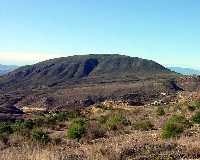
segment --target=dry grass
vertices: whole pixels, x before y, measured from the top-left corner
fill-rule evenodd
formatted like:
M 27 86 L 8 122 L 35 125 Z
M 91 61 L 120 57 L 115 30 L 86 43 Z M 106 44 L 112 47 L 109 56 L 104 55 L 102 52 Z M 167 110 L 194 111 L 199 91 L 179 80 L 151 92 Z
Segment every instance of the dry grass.
M 11 160 L 9 159 L 17 160 L 127 160 L 134 159 L 132 160 L 149 159 L 195 159 L 200 158 L 200 129 L 199 125 L 194 125 L 183 132 L 180 137 L 166 140 L 161 140 L 161 132 L 163 125 L 168 118 L 175 114 L 181 114 L 190 119 L 195 112 L 188 111 L 187 103 L 177 105 L 163 106 L 165 111 L 165 115 L 159 116 L 156 111 L 157 106 L 139 106 L 131 107 L 124 104 L 120 108 L 118 103 L 115 107 L 105 108 L 101 108 L 100 111 L 93 106 L 91 109 L 84 110 L 83 114 L 94 123 L 88 131 L 96 132 L 98 127 L 95 123 L 99 117 L 99 113 L 102 116 L 108 116 L 112 113 L 122 113 L 130 121 L 130 125 L 121 127 L 116 130 L 109 130 L 105 133 L 105 138 L 94 139 L 95 135 L 85 135 L 85 139 L 89 136 L 88 140 L 70 140 L 66 138 L 67 124 L 70 122 L 58 122 L 61 126 L 49 130 L 50 137 L 57 137 L 61 138 L 61 142 L 57 144 L 51 143 L 44 145 L 34 143 L 26 140 L 22 137 L 14 135 L 9 136 L 11 137 L 8 145 L 0 144 L 0 160 Z M 147 131 L 135 130 L 134 125 L 135 123 L 142 120 L 149 120 L 154 126 L 154 128 Z M 61 127 L 64 126 L 64 129 Z

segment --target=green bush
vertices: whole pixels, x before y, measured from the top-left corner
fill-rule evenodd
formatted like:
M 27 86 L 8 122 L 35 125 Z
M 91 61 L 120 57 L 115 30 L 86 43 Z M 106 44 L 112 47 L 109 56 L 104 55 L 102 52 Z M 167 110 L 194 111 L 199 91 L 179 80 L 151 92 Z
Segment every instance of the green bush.
M 33 120 L 24 120 L 26 121 L 22 120 L 19 120 L 17 121 L 13 124 L 11 125 L 14 132 L 17 132 L 15 133 L 24 137 L 30 137 L 30 132 L 34 125 L 35 124 L 31 121 Z
M 163 139 L 166 139 L 176 137 L 180 135 L 185 129 L 190 127 L 191 125 L 189 121 L 183 116 L 179 115 L 175 115 L 171 117 L 165 122 L 162 132 L 162 134 L 161 135 Z
M 135 128 L 138 130 L 147 131 L 153 129 L 154 125 L 150 122 L 152 121 L 146 120 L 142 120 L 135 123 Z
M 47 133 L 45 132 L 40 128 L 34 128 L 31 133 L 32 140 L 39 142 L 43 144 L 47 144 L 49 140 L 49 137 Z
M 86 121 L 83 119 L 77 119 L 73 121 L 68 130 L 67 135 L 69 138 L 74 139 L 80 139 L 83 135 L 85 133 L 86 125 Z
M 9 135 L 13 133 L 13 130 L 10 123 L 9 123 L 4 122 L 0 123 L 0 141 L 4 143 L 4 144 L 8 144 L 7 143 L 9 139 Z
M 67 120 L 67 113 L 65 112 L 58 112 L 60 113 L 56 113 L 54 116 L 57 121 L 63 121 Z
M 24 120 L 26 121 L 22 120 L 19 120 L 15 122 L 12 127 L 13 127 L 14 130 L 17 130 L 26 129 L 24 128 L 28 129 L 32 129 L 34 125 L 33 121 L 31 120 Z
M 35 125 L 35 126 L 40 127 L 50 127 L 55 125 L 56 123 L 56 117 L 53 116 L 53 114 L 48 114 L 50 115 L 38 115 L 33 117 L 33 121 Z
M 3 133 L 8 134 L 14 133 L 13 132 L 13 130 L 10 123 L 9 123 L 4 122 L 0 123 L 0 134 L 5 134 Z
M 45 123 L 46 125 L 48 121 L 48 117 L 46 117 L 43 115 L 36 115 L 33 117 L 33 121 L 37 127 L 39 127 L 43 125 L 44 127 Z
M 157 107 L 156 112 L 158 116 L 162 116 L 165 115 L 165 112 L 163 107 Z
M 31 120 L 25 120 L 23 123 L 23 125 L 25 128 L 32 129 L 34 125 L 33 121 Z
M 200 108 L 200 101 L 193 101 L 189 103 L 188 108 L 189 111 L 193 111 Z
M 200 124 L 200 112 L 198 112 L 192 117 L 192 121 L 195 123 Z
M 105 122 L 106 129 L 107 127 L 109 130 L 113 130 L 117 129 L 118 126 L 123 125 L 128 125 L 129 123 L 125 116 L 121 115 L 123 114 L 117 113 L 115 114 L 113 114 L 108 117 L 107 118 Z

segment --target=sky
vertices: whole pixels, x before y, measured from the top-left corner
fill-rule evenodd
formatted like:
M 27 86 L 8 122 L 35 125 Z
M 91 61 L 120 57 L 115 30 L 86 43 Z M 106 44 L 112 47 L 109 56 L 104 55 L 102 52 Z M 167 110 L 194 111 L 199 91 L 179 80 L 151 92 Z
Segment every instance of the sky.
M 81 54 L 123 54 L 131 56 L 154 60 L 164 65 L 173 66 L 178 66 L 200 68 L 199 58 L 200 59 L 200 0 L 0 0 L 0 64 L 11 64 L 22 65 L 31 64 L 48 59 Z

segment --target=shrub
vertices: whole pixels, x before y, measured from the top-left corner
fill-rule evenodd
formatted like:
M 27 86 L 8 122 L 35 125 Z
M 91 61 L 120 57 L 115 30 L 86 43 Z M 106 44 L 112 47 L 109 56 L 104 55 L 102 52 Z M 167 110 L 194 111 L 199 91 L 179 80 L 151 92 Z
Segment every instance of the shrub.
M 86 121 L 83 119 L 77 119 L 73 121 L 68 130 L 67 135 L 69 138 L 74 139 L 80 139 L 83 135 L 85 133 L 86 125 Z
M 58 112 L 60 113 L 56 113 L 55 116 L 56 120 L 59 121 L 63 121 L 67 119 L 67 113 L 63 112 Z
M 5 122 L 1 122 L 3 123 L 0 123 L 0 134 L 5 134 L 3 133 L 8 134 L 14 133 L 13 132 L 13 130 L 10 124 Z
M 22 126 L 26 128 L 31 129 L 33 128 L 34 124 L 32 120 L 25 120 L 22 124 Z
M 94 122 L 90 122 L 87 126 L 87 128 L 85 134 L 85 139 L 89 140 L 98 139 L 96 138 L 101 138 L 105 137 L 106 130 L 103 127 L 100 123 L 93 121 Z
M 47 133 L 45 132 L 40 128 L 34 128 L 31 133 L 32 140 L 37 141 L 43 144 L 47 144 L 49 140 L 49 137 Z
M 0 141 L 4 143 L 5 144 L 7 144 L 9 140 L 8 134 L 4 133 L 0 133 Z
M 193 111 L 200 108 L 200 101 L 193 101 L 191 102 L 190 102 L 188 106 L 188 110 Z
M 158 116 L 162 116 L 165 115 L 165 112 L 163 107 L 157 107 L 156 112 Z
M 108 118 L 109 117 L 103 116 L 101 116 L 97 118 L 98 122 L 101 124 L 105 124 Z
M 61 143 L 62 142 L 62 138 L 58 137 L 56 137 L 52 139 L 53 144 L 57 145 Z
M 42 115 L 37 115 L 33 117 L 33 121 L 37 127 L 39 127 L 47 123 L 48 121 L 48 117 L 46 117 Z
M 26 129 L 24 128 L 31 129 L 32 129 L 34 125 L 33 121 L 32 120 L 28 120 L 22 121 L 24 120 L 20 120 L 16 121 L 13 125 L 14 126 L 12 126 L 15 131 L 17 130 Z
M 190 111 L 195 111 L 196 109 L 196 107 L 194 106 L 190 106 L 189 104 L 188 109 Z
M 128 121 L 126 118 L 126 117 L 119 113 L 115 113 L 117 114 L 113 114 L 109 116 L 105 122 L 105 126 L 110 130 L 114 130 L 118 128 L 118 126 L 123 125 L 128 125 L 129 122 Z
M 4 122 L 0 123 L 0 142 L 1 140 L 4 144 L 8 144 L 7 143 L 9 139 L 9 134 L 13 133 L 13 131 L 10 123 L 9 123 Z
M 200 124 L 200 112 L 198 112 L 192 117 L 192 121 L 195 123 Z
M 150 122 L 152 121 L 146 120 L 142 120 L 137 122 L 136 121 L 135 128 L 139 130 L 146 131 L 153 129 L 154 125 Z
M 161 135 L 163 139 L 171 138 L 179 136 L 184 130 L 185 129 L 190 127 L 191 126 L 189 122 L 184 116 L 179 115 L 175 115 L 171 117 L 165 122 L 162 132 L 162 134 Z
M 14 132 L 17 132 L 15 133 L 24 137 L 28 137 L 30 136 L 30 132 L 34 125 L 33 121 L 32 120 L 28 120 L 22 121 L 24 120 L 20 120 L 16 121 L 13 125 L 12 123 L 12 128 Z
M 47 121 L 46 119 L 47 123 L 51 124 L 55 124 L 56 120 L 57 121 L 61 122 L 66 120 L 67 118 L 67 113 L 65 112 L 55 112 L 57 113 L 52 113 L 52 114 L 45 116 L 47 117 Z
M 98 104 L 97 103 L 96 108 L 100 108 L 104 110 L 110 110 L 111 108 L 110 107 L 103 104 Z
M 74 110 L 72 111 L 68 111 L 67 113 L 67 117 L 70 118 L 76 118 L 80 117 L 80 111 L 78 110 Z
M 80 116 L 80 113 L 77 111 L 68 111 L 66 112 L 59 112 L 53 113 L 47 116 L 47 121 L 50 122 L 54 122 L 58 121 L 61 122 L 69 119 L 70 118 L 76 118 Z
M 43 126 L 44 127 L 50 127 L 56 124 L 56 117 L 55 117 L 51 114 L 49 115 L 40 115 L 34 116 L 33 121 L 35 125 L 35 126 L 39 127 Z

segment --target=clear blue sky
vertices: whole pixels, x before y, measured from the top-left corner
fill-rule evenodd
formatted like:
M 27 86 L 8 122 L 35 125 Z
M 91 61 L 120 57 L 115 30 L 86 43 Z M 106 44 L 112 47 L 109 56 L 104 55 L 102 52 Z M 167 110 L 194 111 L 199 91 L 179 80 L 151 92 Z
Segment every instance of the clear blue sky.
M 16 64 L 20 65 L 27 64 L 54 57 L 65 56 L 76 54 L 103 53 L 117 53 L 151 59 L 165 65 L 200 67 L 200 0 L 4 0 L 0 0 L 0 63 L 7 64 Z

